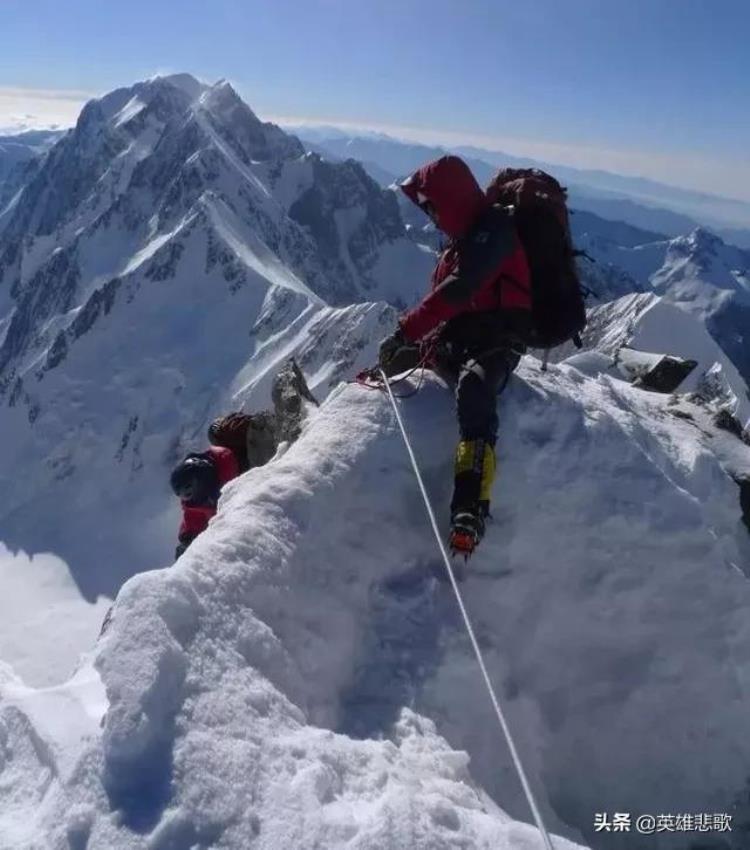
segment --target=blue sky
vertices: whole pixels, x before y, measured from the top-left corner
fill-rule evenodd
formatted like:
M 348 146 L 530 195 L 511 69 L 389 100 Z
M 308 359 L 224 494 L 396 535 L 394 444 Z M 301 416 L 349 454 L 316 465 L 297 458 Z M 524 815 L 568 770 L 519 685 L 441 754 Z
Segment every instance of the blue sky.
M 465 141 L 583 167 L 600 167 L 750 199 L 750 4 L 744 0 L 419 0 L 172 0 L 130 0 L 126 3 L 103 0 L 0 0 L 0 125 L 70 121 L 88 93 L 100 93 L 158 72 L 189 71 L 206 81 L 228 77 L 260 116 L 373 128 L 428 142 Z

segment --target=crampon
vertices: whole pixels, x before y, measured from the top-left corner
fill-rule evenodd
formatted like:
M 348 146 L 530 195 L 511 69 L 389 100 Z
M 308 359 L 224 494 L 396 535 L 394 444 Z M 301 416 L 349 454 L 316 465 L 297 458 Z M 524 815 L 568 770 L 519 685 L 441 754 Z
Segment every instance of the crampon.
M 474 513 L 460 512 L 453 517 L 449 541 L 449 547 L 453 556 L 462 555 L 466 561 L 474 552 L 484 533 L 484 518 Z
M 449 546 L 453 557 L 462 555 L 466 561 L 472 555 L 478 542 L 474 536 L 465 532 L 452 529 L 449 540 Z

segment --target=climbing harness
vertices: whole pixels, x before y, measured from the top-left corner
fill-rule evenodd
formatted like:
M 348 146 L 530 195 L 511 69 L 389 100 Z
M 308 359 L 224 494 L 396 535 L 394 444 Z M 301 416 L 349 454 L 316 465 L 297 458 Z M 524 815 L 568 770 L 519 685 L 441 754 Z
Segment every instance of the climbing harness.
M 429 496 L 423 481 L 415 455 L 396 403 L 388 378 L 383 369 L 379 369 L 380 379 L 387 393 L 418 483 L 429 519 L 469 637 L 494 709 L 525 795 L 542 838 L 545 850 L 554 850 L 550 837 L 543 820 L 509 727 L 494 689 L 479 645 L 452 567 L 451 562 L 441 536 Z
M 385 385 L 380 375 L 382 371 L 379 366 L 363 370 L 355 376 L 354 382 L 366 389 L 370 390 L 385 391 Z M 422 369 L 416 384 L 412 389 L 396 396 L 401 399 L 410 398 L 419 392 L 424 382 L 424 374 L 426 366 L 420 362 L 405 374 L 392 382 L 393 385 L 402 383 L 408 380 L 416 371 Z
M 402 399 L 412 397 L 420 391 L 424 383 L 425 371 L 430 368 L 430 364 L 438 347 L 437 335 L 424 349 L 417 364 L 403 375 L 392 381 L 388 379 L 391 388 L 406 381 L 419 370 L 421 370 L 416 386 L 409 391 L 395 396 Z M 374 366 L 363 370 L 356 375 L 353 381 L 365 389 L 384 391 L 386 387 L 381 376 L 386 376 L 381 366 Z M 526 348 L 518 348 L 514 344 L 496 346 L 473 355 L 470 362 L 476 362 L 502 351 L 508 352 L 522 357 L 527 353 Z M 498 396 L 505 390 L 513 370 L 508 370 L 504 379 L 497 391 Z
M 425 346 L 416 365 L 400 377 L 394 381 L 390 382 L 390 386 L 402 383 L 406 381 L 419 370 L 421 370 L 416 386 L 411 390 L 397 396 L 401 398 L 408 398 L 414 396 L 420 391 L 424 381 L 424 373 L 433 357 L 437 341 L 435 339 Z M 364 370 L 356 375 L 354 381 L 365 389 L 384 391 L 385 387 L 381 375 L 387 379 L 381 366 L 376 366 Z

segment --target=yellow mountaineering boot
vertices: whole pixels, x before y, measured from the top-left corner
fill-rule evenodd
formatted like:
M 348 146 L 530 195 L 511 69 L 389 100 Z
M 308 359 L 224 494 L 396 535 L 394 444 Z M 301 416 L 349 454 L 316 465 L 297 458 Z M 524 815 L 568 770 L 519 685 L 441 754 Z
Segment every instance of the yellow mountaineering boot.
M 496 470 L 496 459 L 494 447 L 483 439 L 463 440 L 459 443 L 456 451 L 454 473 L 454 491 L 451 507 L 451 531 L 449 543 L 454 554 L 459 553 L 468 558 L 483 537 Z

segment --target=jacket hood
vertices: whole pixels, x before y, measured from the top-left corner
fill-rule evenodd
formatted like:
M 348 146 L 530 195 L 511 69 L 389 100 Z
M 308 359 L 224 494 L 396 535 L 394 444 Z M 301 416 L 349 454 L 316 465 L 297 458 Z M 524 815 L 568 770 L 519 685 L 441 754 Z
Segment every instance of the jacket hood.
M 412 202 L 424 209 L 425 205 L 431 205 L 434 211 L 433 217 L 438 228 L 450 237 L 457 238 L 466 234 L 487 204 L 485 196 L 465 162 L 457 156 L 446 155 L 425 165 L 399 186 Z

